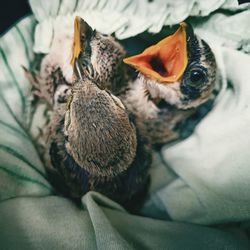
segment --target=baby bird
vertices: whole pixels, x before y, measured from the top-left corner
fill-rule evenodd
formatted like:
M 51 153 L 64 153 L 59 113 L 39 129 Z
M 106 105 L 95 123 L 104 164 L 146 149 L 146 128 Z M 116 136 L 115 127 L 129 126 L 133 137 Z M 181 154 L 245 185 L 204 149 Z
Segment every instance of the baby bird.
M 126 109 L 120 100 L 108 92 L 99 88 L 94 82 L 86 78 L 86 79 L 75 82 L 72 88 L 72 93 L 66 110 L 62 109 L 55 111 L 51 125 L 51 131 L 49 139 L 49 154 L 52 167 L 50 172 L 53 176 L 57 172 L 63 181 L 63 186 L 68 196 L 75 198 L 79 198 L 90 190 L 97 191 L 118 202 L 129 209 L 138 204 L 137 197 L 143 197 L 146 192 L 148 181 L 148 170 L 151 160 L 150 147 L 145 143 L 141 139 Z
M 93 31 L 82 19 L 76 17 L 75 26 L 75 41 L 72 60 L 74 71 L 73 81 L 65 99 L 67 103 L 63 102 L 55 106 L 49 128 L 47 143 L 48 147 L 45 158 L 51 180 L 62 193 L 74 199 L 78 199 L 90 190 L 99 192 L 119 203 L 132 212 L 139 207 L 146 194 L 149 181 L 148 170 L 151 164 L 151 147 L 139 134 L 134 124 L 133 117 L 125 107 L 119 98 L 112 94 L 119 90 L 123 78 L 122 71 L 119 76 L 120 66 L 124 53 L 121 47 L 111 38 L 102 36 Z
M 62 106 L 55 112 L 51 123 L 49 141 L 49 156 L 52 168 L 50 172 L 54 176 L 56 171 L 63 182 L 64 192 L 71 197 L 75 198 L 79 198 L 89 190 L 97 191 L 118 202 L 128 209 L 134 208 L 146 193 L 148 181 L 148 170 L 151 160 L 150 147 L 143 141 L 138 133 L 128 112 L 120 100 L 109 92 L 101 89 L 91 79 L 85 78 L 75 82 L 72 88 L 71 95 L 66 108 Z
M 211 107 L 212 102 L 217 94 L 220 88 L 217 75 L 217 67 L 214 55 L 207 43 L 195 35 L 191 25 L 186 23 L 181 23 L 179 29 L 172 35 L 164 39 L 155 45 L 148 48 L 141 54 L 124 59 L 124 63 L 128 64 L 139 71 L 138 77 L 131 85 L 125 101 L 129 109 L 135 113 L 138 118 L 137 125 L 144 136 L 147 136 L 152 144 L 162 144 L 188 136 L 195 125 L 198 121 Z
M 67 32 L 67 36 L 63 34 L 53 42 L 50 53 L 43 58 L 40 66 L 39 73 L 35 74 L 25 69 L 26 76 L 33 86 L 33 94 L 39 98 L 35 98 L 39 103 L 44 102 L 47 104 L 47 110 L 49 114 L 53 112 L 59 109 L 58 107 L 66 103 L 70 94 L 73 83 L 81 74 L 87 76 L 101 88 L 109 90 L 115 95 L 123 92 L 126 88 L 128 83 L 126 71 L 124 67 L 123 59 L 125 56 L 125 51 L 121 45 L 111 36 L 104 35 L 94 30 L 80 17 L 75 17 L 74 32 L 71 37 Z M 46 146 L 48 130 L 47 128 L 49 120 L 51 119 L 49 115 L 47 123 L 39 129 L 41 132 L 37 139 L 39 152 L 43 157 Z M 79 72 L 74 69 L 76 56 L 77 58 Z M 68 35 L 72 39 L 68 42 Z M 58 41 L 64 41 L 63 43 Z M 74 49 L 72 50 L 72 44 Z

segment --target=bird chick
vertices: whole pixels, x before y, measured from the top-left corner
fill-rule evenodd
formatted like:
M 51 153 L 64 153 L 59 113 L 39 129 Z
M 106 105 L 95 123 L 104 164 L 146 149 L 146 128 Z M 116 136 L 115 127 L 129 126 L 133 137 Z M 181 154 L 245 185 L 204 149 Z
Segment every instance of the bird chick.
M 211 102 L 218 93 L 220 87 L 217 75 L 217 67 L 214 55 L 208 44 L 197 36 L 195 34 L 190 24 L 185 23 L 181 23 L 179 29 L 172 35 L 164 39 L 155 45 L 148 48 L 142 53 L 125 59 L 124 62 L 128 64 L 139 71 L 138 77 L 131 85 L 131 89 L 126 96 L 126 105 L 139 117 L 137 126 L 139 127 L 143 135 L 147 136 L 152 144 L 163 144 L 187 136 L 201 117 L 211 108 Z
M 71 86 L 67 103 L 62 103 L 54 109 L 52 119 L 49 125 L 47 159 L 48 172 L 54 184 L 61 192 L 70 197 L 78 199 L 87 192 L 91 190 L 99 192 L 118 202 L 126 208 L 130 210 L 137 208 L 147 193 L 149 178 L 148 170 L 151 163 L 151 151 L 150 146 L 139 134 L 134 124 L 133 117 L 124 106 L 120 99 L 111 93 L 106 87 L 110 87 L 115 92 L 117 85 L 117 74 L 113 72 L 118 70 L 116 63 L 118 59 L 110 58 L 117 53 L 112 53 L 112 48 L 115 52 L 117 48 L 110 45 L 110 38 L 101 39 L 94 39 L 95 46 L 91 47 L 91 39 L 97 35 L 83 20 L 76 18 L 77 33 L 72 60 L 74 71 L 74 81 Z M 99 41 L 108 41 L 106 49 L 99 48 L 103 43 Z M 78 34 L 82 39 L 79 44 Z M 99 56 L 104 58 L 96 60 Z M 119 53 L 119 63 L 121 58 Z
M 69 99 L 67 107 L 64 111 L 66 115 L 63 115 L 63 108 L 55 112 L 51 125 L 51 131 L 48 144 L 50 145 L 49 150 L 50 161 L 53 168 L 52 173 L 58 172 L 65 188 L 67 195 L 74 198 L 79 198 L 90 190 L 97 191 L 118 202 L 129 209 L 138 205 L 138 196 L 142 199 L 146 192 L 148 181 L 148 169 L 150 165 L 151 159 L 150 147 L 141 139 L 126 109 L 120 100 L 105 90 L 100 89 L 93 81 L 86 78 L 83 80 L 78 80 L 72 88 L 72 93 Z
M 45 158 L 43 153 L 46 146 L 46 142 L 47 138 L 51 132 L 47 127 L 51 118 L 50 115 L 55 109 L 58 113 L 62 108 L 59 107 L 67 103 L 73 83 L 78 77 L 82 76 L 87 77 L 101 88 L 110 90 L 115 95 L 123 92 L 127 85 L 127 75 L 124 67 L 123 60 L 125 52 L 122 46 L 111 36 L 104 35 L 94 30 L 80 17 L 76 17 L 74 27 L 74 35 L 71 36 L 71 44 L 68 40 L 69 34 L 57 39 L 64 42 L 54 42 L 49 54 L 42 59 L 39 73 L 34 73 L 24 68 L 26 76 L 33 86 L 33 93 L 36 101 L 40 103 L 45 101 L 49 115 L 46 116 L 47 120 L 46 124 L 38 129 L 42 132 L 36 138 L 40 154 Z M 78 71 L 74 70 L 76 56 L 77 54 Z

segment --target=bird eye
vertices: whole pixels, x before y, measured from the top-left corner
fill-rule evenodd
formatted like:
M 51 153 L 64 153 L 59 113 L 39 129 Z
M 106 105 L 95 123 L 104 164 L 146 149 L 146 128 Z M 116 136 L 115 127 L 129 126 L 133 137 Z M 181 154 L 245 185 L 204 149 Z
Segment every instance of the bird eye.
M 192 71 L 191 69 L 189 80 L 190 78 L 190 84 L 193 85 L 199 85 L 203 84 L 206 80 L 206 73 L 201 69 L 193 69 Z

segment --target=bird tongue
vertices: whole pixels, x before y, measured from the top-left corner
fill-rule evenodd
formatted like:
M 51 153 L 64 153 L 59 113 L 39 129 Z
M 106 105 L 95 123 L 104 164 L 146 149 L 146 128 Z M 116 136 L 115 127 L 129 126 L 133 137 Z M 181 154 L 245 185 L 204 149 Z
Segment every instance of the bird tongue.
M 140 54 L 130 57 L 124 59 L 124 63 L 129 65 L 136 69 L 147 77 L 153 78 L 160 82 L 165 83 L 172 83 L 176 81 L 181 78 L 186 68 L 188 59 L 187 58 L 186 32 L 186 24 L 181 22 L 179 29 L 172 35 L 167 37 L 156 44 L 150 47 L 145 50 Z
M 81 45 L 81 39 L 80 28 L 81 18 L 78 16 L 75 17 L 74 26 L 74 35 L 72 56 L 71 61 L 71 65 L 74 65 L 76 60 L 79 56 L 82 50 Z

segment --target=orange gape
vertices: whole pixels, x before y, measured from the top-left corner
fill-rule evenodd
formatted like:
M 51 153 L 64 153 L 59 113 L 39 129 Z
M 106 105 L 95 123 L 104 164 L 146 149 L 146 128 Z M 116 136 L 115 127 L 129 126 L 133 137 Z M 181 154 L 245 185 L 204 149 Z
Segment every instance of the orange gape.
M 74 65 L 75 61 L 79 56 L 82 50 L 81 46 L 81 42 L 80 25 L 80 17 L 78 16 L 75 17 L 74 26 L 74 36 L 72 52 L 71 65 Z
M 140 54 L 130 57 L 124 59 L 124 63 L 125 63 L 133 67 L 149 78 L 152 78 L 160 82 L 165 83 L 173 83 L 181 78 L 186 68 L 188 60 L 187 56 L 186 27 L 186 23 L 181 23 L 179 29 L 172 35 L 167 37 L 156 44 L 150 47 L 145 50 Z

